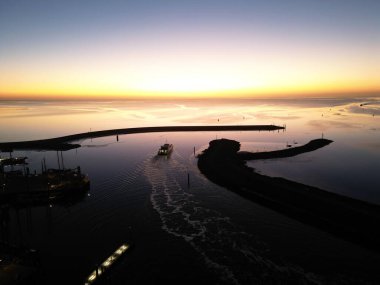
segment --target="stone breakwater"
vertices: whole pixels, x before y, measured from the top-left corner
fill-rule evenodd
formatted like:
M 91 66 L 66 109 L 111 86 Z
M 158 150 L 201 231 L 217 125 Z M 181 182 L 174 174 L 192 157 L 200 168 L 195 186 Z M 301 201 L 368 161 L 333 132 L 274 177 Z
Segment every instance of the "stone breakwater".
M 284 157 L 296 155 L 328 145 L 331 141 L 323 139 L 314 140 L 305 145 L 296 148 L 264 153 L 249 153 L 245 152 L 239 153 L 240 143 L 232 140 L 223 139 L 211 141 L 208 148 L 198 157 L 198 166 L 201 172 L 210 180 L 255 202 L 263 205 L 300 221 L 317 227 L 345 239 L 359 244 L 368 248 L 380 251 L 380 232 L 378 228 L 380 221 L 380 207 L 375 205 L 333 193 L 313 187 L 281 178 L 274 178 L 256 173 L 252 168 L 246 166 L 245 159 L 262 159 Z
M 284 129 L 284 127 L 273 125 L 217 125 L 215 126 L 170 126 L 148 127 L 128 128 L 97 131 L 76 134 L 54 138 L 48 139 L 28 141 L 10 142 L 6 142 L 0 143 L 0 150 L 3 152 L 10 152 L 14 150 L 62 150 L 62 151 L 80 147 L 80 144 L 72 144 L 71 142 L 85 139 L 102 137 L 118 135 L 143 133 L 162 132 L 177 132 L 210 131 L 275 131 Z

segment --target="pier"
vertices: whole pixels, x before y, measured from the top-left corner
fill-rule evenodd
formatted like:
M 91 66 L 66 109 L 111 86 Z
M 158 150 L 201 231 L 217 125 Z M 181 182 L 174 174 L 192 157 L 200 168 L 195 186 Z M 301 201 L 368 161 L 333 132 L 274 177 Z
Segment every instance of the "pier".
M 103 276 L 126 252 L 130 247 L 129 243 L 124 243 L 112 254 L 104 261 L 102 262 L 100 266 L 97 266 L 93 272 L 88 276 L 84 284 L 85 285 L 89 285 L 93 284 L 99 280 L 99 278 Z

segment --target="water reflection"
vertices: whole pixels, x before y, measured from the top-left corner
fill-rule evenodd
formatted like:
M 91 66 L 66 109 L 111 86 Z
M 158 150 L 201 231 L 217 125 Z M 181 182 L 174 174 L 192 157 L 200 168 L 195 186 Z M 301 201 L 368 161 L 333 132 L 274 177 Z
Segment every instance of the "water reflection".
M 326 138 L 334 140 L 333 144 L 323 149 L 294 158 L 254 163 L 254 167 L 266 174 L 284 177 L 339 193 L 373 202 L 380 202 L 379 185 L 376 171 L 379 167 L 380 117 L 360 110 L 377 107 L 378 98 L 353 100 L 270 100 L 151 102 L 46 102 L 42 104 L 26 102 L 1 102 L 0 118 L 1 140 L 34 139 L 105 129 L 159 125 L 228 124 L 287 124 L 286 132 L 209 132 L 136 134 L 92 139 L 81 141 L 81 148 L 64 152 L 64 161 L 54 152 L 17 151 L 12 155 L 28 157 L 30 173 L 41 173 L 41 161 L 46 160 L 45 169 L 74 168 L 80 164 L 82 173 L 88 174 L 91 179 L 91 194 L 78 203 L 59 205 L 47 204 L 20 208 L 1 205 L 1 238 L 6 241 L 23 244 L 40 250 L 45 284 L 72 284 L 84 279 L 99 261 L 127 239 L 137 243 L 134 251 L 115 273 L 121 284 L 145 280 L 150 276 L 158 276 L 168 284 L 183 283 L 184 276 L 192 281 L 213 275 L 219 284 L 230 283 L 251 284 L 266 281 L 279 284 L 288 278 L 305 283 L 322 282 L 357 284 L 380 279 L 377 268 L 380 260 L 378 255 L 287 218 L 244 199 L 208 181 L 198 172 L 195 155 L 207 147 L 210 140 L 217 138 L 227 138 L 242 142 L 242 148 L 251 151 L 265 151 L 285 148 L 287 143 L 301 145 L 324 134 Z M 159 147 L 167 141 L 175 145 L 169 160 L 155 158 Z M 190 187 L 186 184 L 188 172 L 191 180 Z

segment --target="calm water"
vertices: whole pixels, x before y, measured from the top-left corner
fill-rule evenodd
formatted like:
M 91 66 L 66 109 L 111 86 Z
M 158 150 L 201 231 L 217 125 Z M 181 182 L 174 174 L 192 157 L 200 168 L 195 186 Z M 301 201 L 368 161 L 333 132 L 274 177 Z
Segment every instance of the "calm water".
M 333 144 L 314 152 L 287 159 L 249 162 L 252 167 L 265 174 L 284 177 L 371 202 L 380 204 L 380 183 L 377 177 L 380 164 L 380 101 L 374 98 L 356 100 L 319 99 L 298 101 L 286 100 L 271 100 L 151 102 L 0 102 L 0 141 L 38 139 L 94 130 L 143 126 L 209 124 L 286 124 L 286 132 L 210 132 L 141 134 L 120 136 L 117 143 L 115 136 L 82 141 L 80 149 L 68 151 L 63 154 L 66 168 L 79 166 L 91 178 L 91 188 L 88 196 L 76 203 L 9 210 L 10 218 L 9 225 L 1 228 L 1 238 L 14 244 L 22 244 L 38 249 L 41 254 L 45 284 L 80 284 L 93 268 L 125 240 L 133 241 L 135 247 L 117 267 L 108 284 L 139 284 L 146 283 L 193 284 L 202 280 L 211 284 L 280 284 L 357 283 L 371 281 L 376 284 L 380 279 L 378 271 L 379 255 L 281 215 L 247 200 L 210 182 L 199 173 L 193 151 L 194 147 L 197 153 L 206 148 L 210 140 L 223 137 L 242 141 L 242 149 L 251 151 L 281 149 L 287 144 L 301 144 L 322 136 L 334 140 Z M 57 167 L 56 152 L 21 151 L 14 155 L 27 155 L 31 170 L 40 171 L 41 160 L 45 157 L 48 167 Z M 174 151 L 168 159 L 156 156 L 157 148 L 166 141 L 174 144 Z M 190 173 L 190 186 L 186 183 Z

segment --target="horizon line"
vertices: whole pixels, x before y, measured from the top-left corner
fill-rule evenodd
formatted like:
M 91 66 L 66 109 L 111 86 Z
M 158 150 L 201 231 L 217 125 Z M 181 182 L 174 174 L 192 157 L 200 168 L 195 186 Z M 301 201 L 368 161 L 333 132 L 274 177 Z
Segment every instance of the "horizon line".
M 319 98 L 343 98 L 347 97 L 352 98 L 357 97 L 376 96 L 380 96 L 380 90 L 363 91 L 357 90 L 359 91 L 349 91 L 313 92 L 289 92 L 265 94 L 250 94 L 244 95 L 240 94 L 236 96 L 232 95 L 219 94 L 209 95 L 138 95 L 95 95 L 91 94 L 87 95 L 71 94 L 64 95 L 60 94 L 42 94 L 38 95 L 34 94 L 0 94 L 0 100 L 3 101 L 21 100 L 32 101 L 84 101 L 89 100 L 93 101 L 108 100 L 122 101 L 127 100 L 221 100 L 219 99 L 228 100 L 259 99 L 296 99 Z

